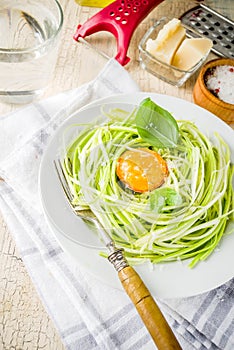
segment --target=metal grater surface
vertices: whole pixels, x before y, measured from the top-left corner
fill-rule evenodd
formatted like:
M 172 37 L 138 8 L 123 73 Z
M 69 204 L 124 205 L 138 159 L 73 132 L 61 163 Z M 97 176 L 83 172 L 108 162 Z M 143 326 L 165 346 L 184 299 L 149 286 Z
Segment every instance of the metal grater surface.
M 210 39 L 213 41 L 213 46 L 212 51 L 218 55 L 230 58 L 234 58 L 234 22 L 219 13 L 208 7 L 202 4 L 200 4 L 183 14 L 180 18 L 181 21 L 186 28 L 188 37 L 197 37 L 201 35 Z

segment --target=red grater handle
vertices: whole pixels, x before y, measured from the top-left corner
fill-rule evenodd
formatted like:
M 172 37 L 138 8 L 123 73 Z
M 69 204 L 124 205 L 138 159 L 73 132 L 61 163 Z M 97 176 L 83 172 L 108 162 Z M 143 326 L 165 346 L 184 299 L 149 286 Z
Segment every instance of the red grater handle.
M 93 16 L 82 25 L 78 25 L 74 38 L 77 42 L 80 36 L 82 38 L 101 31 L 106 31 L 112 33 L 116 37 L 117 43 L 117 54 L 115 58 L 122 66 L 128 63 L 130 59 L 127 55 L 129 44 L 134 31 L 138 25 L 155 7 L 164 0 L 116 0 Z

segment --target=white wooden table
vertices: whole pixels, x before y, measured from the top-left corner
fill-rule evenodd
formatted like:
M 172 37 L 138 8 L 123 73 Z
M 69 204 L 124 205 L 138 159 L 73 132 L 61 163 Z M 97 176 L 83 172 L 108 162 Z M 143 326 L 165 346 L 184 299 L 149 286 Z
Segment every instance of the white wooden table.
M 0 213 L 0 349 L 28 349 L 59 350 L 64 348 L 59 336 L 50 318 L 44 309 L 24 266 L 23 261 Z M 87 19 L 97 12 L 97 8 L 80 7 L 74 0 L 60 0 L 64 13 L 64 24 L 57 63 L 53 78 L 43 98 L 79 86 L 95 77 L 107 61 L 94 51 L 88 48 L 84 44 L 76 43 L 72 37 L 78 23 L 82 24 Z M 197 75 L 193 76 L 183 87 L 177 88 L 167 84 L 152 76 L 140 68 L 138 58 L 138 51 L 137 47 L 140 39 L 150 25 L 152 19 L 158 18 L 169 13 L 175 17 L 179 17 L 185 10 L 194 6 L 196 1 L 182 0 L 165 0 L 144 20 L 134 33 L 128 53 L 131 58 L 130 63 L 125 67 L 143 91 L 156 92 L 175 96 L 192 101 L 192 91 Z M 103 33 L 92 37 L 92 43 L 113 57 L 116 51 L 115 38 L 107 33 Z M 207 4 L 233 19 L 234 15 L 234 0 L 206 0 Z M 11 105 L 0 104 L 0 116 L 19 107 Z

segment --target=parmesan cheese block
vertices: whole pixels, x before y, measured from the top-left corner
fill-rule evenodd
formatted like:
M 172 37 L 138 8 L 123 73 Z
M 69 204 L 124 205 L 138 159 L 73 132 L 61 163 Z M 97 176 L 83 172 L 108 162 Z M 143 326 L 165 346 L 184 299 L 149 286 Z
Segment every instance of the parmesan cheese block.
M 181 20 L 174 18 L 166 24 L 164 26 L 159 32 L 157 38 L 154 40 L 149 38 L 146 44 L 146 50 L 154 56 L 160 60 L 168 64 L 171 64 L 174 55 L 179 46 L 185 37 L 186 32 L 184 27 L 181 24 Z
M 192 38 L 190 39 L 186 39 L 183 41 L 178 49 L 175 54 L 172 61 L 172 65 L 180 69 L 184 70 L 188 70 L 190 69 L 200 61 L 210 50 L 212 46 L 212 42 L 210 39 L 206 38 Z

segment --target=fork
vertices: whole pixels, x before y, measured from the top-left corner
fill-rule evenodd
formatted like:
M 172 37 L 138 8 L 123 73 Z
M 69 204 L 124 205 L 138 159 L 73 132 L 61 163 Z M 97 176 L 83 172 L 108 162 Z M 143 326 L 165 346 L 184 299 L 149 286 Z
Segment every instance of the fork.
M 141 318 L 149 332 L 154 342 L 159 350 L 182 350 L 175 336 L 159 308 L 152 296 L 139 275 L 137 273 L 128 263 L 124 255 L 124 250 L 116 247 L 114 242 L 91 210 L 77 210 L 72 203 L 73 196 L 68 185 L 61 161 L 58 159 L 54 161 L 55 169 L 60 183 L 66 197 L 74 213 L 82 219 L 94 224 L 99 231 L 102 238 L 109 252 L 108 259 L 111 262 L 118 273 L 118 276 L 123 287 L 135 306 Z

